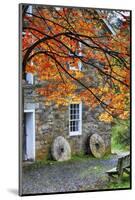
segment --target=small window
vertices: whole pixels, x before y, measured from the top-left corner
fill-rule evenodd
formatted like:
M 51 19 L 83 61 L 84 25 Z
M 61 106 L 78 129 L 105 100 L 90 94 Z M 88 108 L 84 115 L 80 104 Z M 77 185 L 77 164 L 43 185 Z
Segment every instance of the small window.
M 73 67 L 73 64 L 69 64 L 69 69 L 71 70 L 75 70 L 82 71 L 82 63 L 80 60 L 78 63 L 78 67 L 77 69 L 74 65 Z M 75 54 L 80 57 L 82 57 L 82 50 L 81 52 L 82 48 L 82 43 L 80 42 L 78 42 L 78 50 L 77 48 Z M 70 52 L 69 55 L 73 56 L 75 55 Z
M 80 103 L 76 104 L 70 104 L 69 107 L 69 132 L 70 136 L 79 135 L 81 135 L 82 117 L 82 104 Z
M 26 80 L 28 84 L 33 84 L 34 82 L 34 78 L 32 73 L 26 73 Z
M 75 54 L 78 56 L 82 57 L 82 43 L 80 42 L 79 41 L 77 46 L 78 46 L 76 49 Z M 73 56 L 75 55 L 71 52 L 69 52 L 69 55 Z
M 76 70 L 74 71 L 78 70 L 76 71 L 82 71 L 82 62 L 80 60 L 78 63 L 78 68 L 69 64 L 69 69 L 72 70 Z
M 29 5 L 27 11 L 27 13 L 30 13 L 26 15 L 31 16 L 33 15 L 31 15 L 32 13 L 32 5 Z

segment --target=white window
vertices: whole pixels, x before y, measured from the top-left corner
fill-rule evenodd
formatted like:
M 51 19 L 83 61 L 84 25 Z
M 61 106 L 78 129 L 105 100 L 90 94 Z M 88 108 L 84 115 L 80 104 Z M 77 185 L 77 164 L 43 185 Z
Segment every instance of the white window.
M 34 82 L 34 77 L 32 73 L 26 73 L 26 80 L 28 84 L 33 84 Z
M 79 49 L 77 50 L 77 54 L 80 56 L 82 56 L 82 44 L 83 43 L 79 42 Z M 78 51 L 79 51 L 79 52 L 78 53 Z
M 81 135 L 82 129 L 81 131 L 82 127 L 82 103 L 73 104 L 75 103 L 69 105 L 69 134 L 70 136 Z
M 80 60 L 78 63 L 78 68 L 77 68 L 74 66 L 69 64 L 69 69 L 72 70 L 77 70 L 82 71 L 82 63 Z M 78 44 L 78 49 L 76 49 L 76 55 L 80 56 L 81 58 L 82 54 L 82 50 L 81 52 L 82 48 L 82 44 L 80 41 Z M 70 52 L 69 54 L 72 56 L 73 56 L 75 55 Z
M 31 15 L 32 13 L 32 5 L 29 5 L 27 11 L 29 14 L 26 15 L 31 16 L 33 15 Z
M 82 62 L 80 60 L 78 63 L 78 68 L 74 66 L 69 65 L 69 69 L 72 70 L 82 71 Z

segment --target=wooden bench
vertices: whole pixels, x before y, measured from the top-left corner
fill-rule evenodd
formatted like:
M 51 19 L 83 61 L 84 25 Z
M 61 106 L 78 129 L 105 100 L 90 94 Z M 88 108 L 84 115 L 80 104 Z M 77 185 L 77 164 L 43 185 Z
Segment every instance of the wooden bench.
M 128 154 L 123 156 L 119 158 L 118 159 L 117 166 L 106 172 L 108 174 L 109 180 L 110 182 L 112 179 L 115 180 L 118 178 L 118 182 L 119 180 L 120 182 L 123 175 L 124 172 L 128 174 L 130 174 L 130 154 Z

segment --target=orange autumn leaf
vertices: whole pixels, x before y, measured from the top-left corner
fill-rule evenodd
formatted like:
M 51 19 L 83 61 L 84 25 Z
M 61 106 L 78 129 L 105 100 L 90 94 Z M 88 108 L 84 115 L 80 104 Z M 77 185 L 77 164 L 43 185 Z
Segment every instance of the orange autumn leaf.
M 114 35 L 107 30 L 104 20 L 108 20 L 109 11 L 98 14 L 96 9 L 88 9 L 86 13 L 80 8 L 52 8 L 48 7 L 44 9 L 38 7 L 33 11 L 35 15 L 30 17 L 26 16 L 24 18 L 24 33 L 22 41 L 23 45 L 22 53 L 23 57 L 23 68 L 25 72 L 34 73 L 36 76 L 41 88 L 37 89 L 38 94 L 44 96 L 46 100 L 46 105 L 50 102 L 54 102 L 59 105 L 67 105 L 69 101 L 82 101 L 92 109 L 94 109 L 98 106 L 101 106 L 104 110 L 99 119 L 107 122 L 112 121 L 114 115 L 115 116 L 124 119 L 129 117 L 130 97 L 130 26 L 129 22 L 130 18 L 128 15 Z M 110 115 L 105 112 L 107 110 L 110 114 Z
M 107 122 L 111 122 L 113 119 L 113 117 L 109 114 L 105 112 L 106 113 L 102 113 L 99 117 L 99 120 L 102 121 Z

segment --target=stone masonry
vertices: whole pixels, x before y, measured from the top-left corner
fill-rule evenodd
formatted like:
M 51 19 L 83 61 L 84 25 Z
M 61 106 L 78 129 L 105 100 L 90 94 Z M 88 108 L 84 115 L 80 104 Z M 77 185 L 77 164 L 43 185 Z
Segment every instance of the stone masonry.
M 71 148 L 71 153 L 72 155 L 79 154 L 90 154 L 89 141 L 90 136 L 95 133 L 99 134 L 103 139 L 105 143 L 106 150 L 106 154 L 110 153 L 111 151 L 111 137 L 110 132 L 111 126 L 109 123 L 105 123 L 98 120 L 98 116 L 102 110 L 99 106 L 97 108 L 93 110 L 89 107 L 85 105 L 85 102 L 82 102 L 82 134 L 77 136 L 70 136 L 69 133 L 69 110 L 68 106 L 64 106 L 58 107 L 54 104 L 51 106 L 45 106 L 45 98 L 41 96 L 38 96 L 35 92 L 32 85 L 26 83 L 23 85 L 24 91 L 24 109 L 35 109 L 35 129 L 36 137 L 35 146 L 36 160 L 48 159 L 52 159 L 51 152 L 51 146 L 55 138 L 59 136 L 63 136 L 69 143 Z

